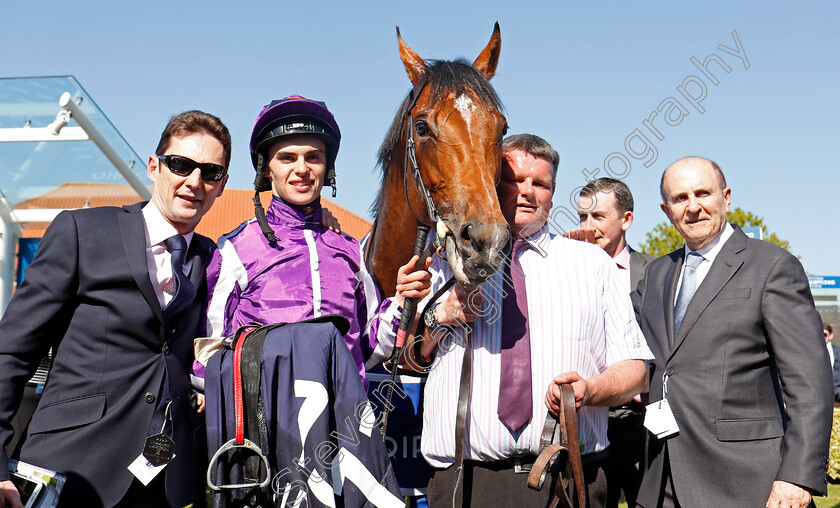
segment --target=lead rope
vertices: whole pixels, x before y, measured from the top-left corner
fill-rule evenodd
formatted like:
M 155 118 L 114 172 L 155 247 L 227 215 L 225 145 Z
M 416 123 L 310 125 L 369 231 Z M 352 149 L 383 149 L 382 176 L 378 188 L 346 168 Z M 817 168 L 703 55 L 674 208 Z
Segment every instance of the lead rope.
M 466 436 L 466 423 L 468 415 L 471 396 L 472 360 L 471 327 L 465 326 L 465 346 L 460 379 L 455 432 L 455 471 L 457 476 L 452 495 L 452 507 L 457 508 L 456 502 L 459 491 L 462 491 L 462 501 L 461 506 L 463 506 L 463 484 Z

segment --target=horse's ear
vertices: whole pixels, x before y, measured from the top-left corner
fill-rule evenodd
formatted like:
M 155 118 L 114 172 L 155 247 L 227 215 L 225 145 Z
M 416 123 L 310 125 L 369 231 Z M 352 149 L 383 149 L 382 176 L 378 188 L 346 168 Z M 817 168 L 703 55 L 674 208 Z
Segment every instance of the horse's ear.
M 498 62 L 501 45 L 500 28 L 498 22 L 496 22 L 490 40 L 487 45 L 473 63 L 473 67 L 483 74 L 489 80 L 494 76 Z
M 421 86 L 425 80 L 425 75 L 428 68 L 422 58 L 405 43 L 401 37 L 399 27 L 397 27 L 397 33 L 400 56 L 404 64 L 410 80 L 415 88 Z

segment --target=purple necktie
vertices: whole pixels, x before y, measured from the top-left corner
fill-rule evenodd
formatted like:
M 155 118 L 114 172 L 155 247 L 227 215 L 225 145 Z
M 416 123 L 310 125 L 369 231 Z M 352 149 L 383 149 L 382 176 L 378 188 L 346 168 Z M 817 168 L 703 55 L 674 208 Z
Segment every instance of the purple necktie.
M 520 239 L 514 243 L 510 262 L 505 266 L 504 275 L 506 293 L 503 301 L 501 351 L 501 370 L 498 409 L 500 420 L 512 431 L 516 431 L 530 420 L 532 412 L 531 365 L 527 299 L 524 276 L 518 256 L 528 246 L 526 241 Z

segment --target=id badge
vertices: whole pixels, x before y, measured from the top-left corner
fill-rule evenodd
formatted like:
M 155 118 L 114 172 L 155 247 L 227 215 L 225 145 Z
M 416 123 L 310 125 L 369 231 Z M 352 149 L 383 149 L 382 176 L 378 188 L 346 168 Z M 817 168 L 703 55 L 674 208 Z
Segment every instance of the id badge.
M 166 466 L 168 462 L 159 466 L 155 466 L 145 458 L 143 454 L 140 454 L 128 467 L 128 469 L 144 486 L 149 484 Z
M 151 436 L 147 437 L 145 443 L 142 454 L 153 466 L 159 466 L 164 465 L 171 461 L 174 455 L 175 442 L 164 433 L 162 433 Z
M 146 437 L 142 453 L 127 467 L 142 484 L 146 485 L 156 476 L 157 476 L 174 457 L 175 442 L 166 434 L 167 423 L 171 423 L 171 407 L 172 401 L 168 401 L 164 413 L 164 418 L 160 433 Z
M 667 399 L 663 399 L 646 406 L 644 425 L 647 429 L 659 439 L 666 439 L 679 433 L 679 428 Z

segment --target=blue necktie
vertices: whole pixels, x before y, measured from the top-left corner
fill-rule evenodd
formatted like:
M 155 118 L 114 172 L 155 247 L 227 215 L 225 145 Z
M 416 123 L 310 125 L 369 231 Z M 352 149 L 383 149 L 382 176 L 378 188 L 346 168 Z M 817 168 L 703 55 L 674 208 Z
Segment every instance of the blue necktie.
M 674 338 L 676 338 L 685 315 L 686 310 L 697 289 L 697 268 L 704 260 L 703 256 L 695 252 L 690 252 L 687 257 L 685 263 L 680 290 L 675 304 L 674 313 L 675 324 L 674 333 Z
M 506 295 L 503 300 L 500 360 L 501 367 L 500 386 L 497 411 L 501 421 L 513 432 L 517 430 L 530 421 L 532 414 L 532 396 L 530 342 L 526 288 L 521 265 L 518 259 L 519 253 L 527 247 L 526 240 L 517 240 L 513 246 L 510 261 L 505 267 L 504 275 Z
M 186 240 L 180 235 L 174 235 L 165 240 L 166 247 L 170 253 L 174 285 L 173 297 L 168 304 L 163 310 L 164 321 L 168 323 L 171 319 L 187 306 L 195 299 L 196 289 L 187 276 L 185 276 L 183 271 L 185 256 L 187 248 Z

